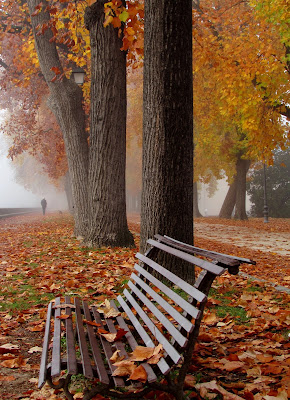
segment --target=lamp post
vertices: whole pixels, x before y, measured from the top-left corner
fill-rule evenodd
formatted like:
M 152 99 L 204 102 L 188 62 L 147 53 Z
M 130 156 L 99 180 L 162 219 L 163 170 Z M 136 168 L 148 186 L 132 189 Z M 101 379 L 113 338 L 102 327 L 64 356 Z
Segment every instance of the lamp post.
M 82 85 L 84 82 L 85 72 L 82 68 L 78 67 L 75 67 L 72 71 L 72 75 L 74 79 L 74 80 L 78 85 Z
M 264 216 L 264 223 L 268 223 L 269 222 L 268 217 L 269 216 L 267 200 L 267 195 L 266 178 L 266 165 L 265 162 L 263 166 L 264 170 L 264 208 L 263 212 Z

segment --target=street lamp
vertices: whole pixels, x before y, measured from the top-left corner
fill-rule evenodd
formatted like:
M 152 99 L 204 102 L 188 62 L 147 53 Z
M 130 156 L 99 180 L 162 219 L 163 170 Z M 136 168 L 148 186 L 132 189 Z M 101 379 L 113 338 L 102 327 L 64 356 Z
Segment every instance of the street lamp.
M 85 72 L 82 68 L 78 67 L 75 67 L 72 71 L 72 75 L 74 79 L 74 80 L 78 85 L 82 85 L 84 82 Z
M 268 223 L 269 222 L 268 218 L 269 214 L 268 212 L 267 195 L 266 178 L 266 165 L 265 162 L 263 166 L 264 170 L 264 208 L 263 212 L 264 216 L 264 223 Z

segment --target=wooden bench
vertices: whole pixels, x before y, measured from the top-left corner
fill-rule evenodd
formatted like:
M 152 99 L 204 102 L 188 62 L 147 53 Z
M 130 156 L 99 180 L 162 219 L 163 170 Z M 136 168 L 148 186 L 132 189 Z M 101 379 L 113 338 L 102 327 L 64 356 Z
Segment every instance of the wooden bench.
M 144 256 L 138 252 L 136 256 L 139 261 L 135 266 L 130 278 L 127 289 L 117 298 L 118 304 L 110 300 L 114 316 L 110 317 L 110 311 L 105 315 L 98 311 L 99 307 L 90 305 L 85 301 L 67 296 L 63 300 L 59 297 L 49 304 L 48 308 L 39 378 L 39 389 L 47 381 L 51 387 L 64 389 L 67 399 L 72 400 L 73 396 L 68 389 L 72 376 L 80 373 L 89 379 L 94 380 L 91 388 L 85 392 L 84 399 L 88 400 L 100 393 L 113 398 L 141 398 L 147 393 L 153 390 L 159 390 L 171 393 L 179 400 L 183 399 L 183 390 L 184 382 L 191 360 L 198 334 L 209 290 L 216 276 L 220 276 L 227 270 L 233 274 L 237 274 L 241 263 L 256 263 L 248 259 L 234 257 L 190 246 L 165 236 L 156 235 L 154 240 L 148 239 L 149 248 Z M 117 367 L 110 359 L 117 349 L 127 362 L 131 353 L 139 346 L 156 348 L 159 343 L 163 346 L 163 353 L 157 364 L 150 364 L 150 359 L 134 363 L 141 364 L 146 372 L 142 384 L 122 376 L 114 376 Z M 156 252 L 163 252 L 175 256 L 176 262 L 184 260 L 198 267 L 198 276 L 193 286 L 152 260 L 152 255 L 156 256 Z M 99 333 L 101 328 L 111 333 L 119 332 L 121 328 L 127 332 L 120 340 L 110 342 Z M 62 375 L 58 383 L 52 381 Z M 128 390 L 124 393 L 124 387 L 129 386 Z

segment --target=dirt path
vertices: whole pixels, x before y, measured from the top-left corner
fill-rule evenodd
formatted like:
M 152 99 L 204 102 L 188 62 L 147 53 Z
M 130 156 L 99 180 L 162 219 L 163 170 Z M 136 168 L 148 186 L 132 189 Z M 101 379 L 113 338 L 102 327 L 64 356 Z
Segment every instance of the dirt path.
M 290 288 L 290 219 L 270 219 L 269 223 L 265 224 L 262 219 L 252 219 L 245 221 L 228 220 L 215 218 L 199 218 L 194 220 L 194 234 L 195 246 L 223 253 L 251 259 L 256 261 L 256 266 L 244 264 L 240 267 L 240 271 L 246 277 L 266 282 L 284 291 L 288 292 Z M 129 221 L 130 229 L 140 233 L 140 216 L 137 214 L 130 214 L 128 219 Z
M 290 257 L 290 232 L 280 232 L 280 233 L 264 231 L 247 227 L 225 225 L 216 223 L 215 225 L 207 223 L 206 219 L 203 221 L 198 221 L 194 223 L 195 236 L 232 244 L 241 247 L 248 247 L 255 250 L 261 250 L 261 251 L 274 253 Z

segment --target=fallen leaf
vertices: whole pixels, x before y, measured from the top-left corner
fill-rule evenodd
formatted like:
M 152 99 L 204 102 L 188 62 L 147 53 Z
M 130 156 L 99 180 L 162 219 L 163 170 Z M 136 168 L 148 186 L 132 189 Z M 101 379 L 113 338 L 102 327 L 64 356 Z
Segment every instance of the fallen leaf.
M 10 343 L 8 343 L 0 346 L 0 354 L 11 353 L 15 354 L 15 353 L 19 352 L 20 347 L 19 345 L 15 345 Z
M 20 356 L 14 358 L 8 359 L 0 363 L 0 365 L 5 366 L 3 367 L 14 369 L 12 368 L 17 368 L 22 367 L 26 365 L 26 360 L 22 359 L 24 358 Z
M 284 390 L 280 392 L 277 396 L 273 396 L 265 395 L 264 394 L 263 399 L 268 400 L 288 400 L 288 396 L 286 391 Z
M 37 346 L 30 348 L 31 349 L 27 352 L 29 353 L 42 352 L 42 347 Z
M 71 315 L 63 314 L 65 315 L 56 316 L 57 319 L 65 320 L 66 319 L 71 318 Z
M 113 365 L 117 367 L 115 371 L 114 371 L 112 375 L 115 376 L 124 376 L 131 375 L 135 368 L 136 368 L 136 364 L 132 361 L 127 360 L 123 360 L 115 363 Z
M 87 324 L 88 325 L 99 327 L 102 326 L 100 323 L 96 323 L 95 321 L 91 321 L 84 319 L 83 318 L 83 322 Z
M 217 393 L 216 392 L 221 394 L 223 396 L 223 400 L 244 400 L 240 396 L 233 394 L 227 391 L 219 385 L 217 383 L 214 379 L 213 381 L 205 383 L 203 383 L 195 385 L 195 388 L 199 390 L 204 389 L 207 391 L 204 391 L 202 397 L 205 398 L 214 398 L 209 395 L 214 393 L 211 392 Z
M 66 308 L 70 308 L 74 309 L 75 307 L 75 305 L 68 303 L 70 304 L 63 304 L 55 305 L 51 308 L 56 309 L 61 308 L 59 309 Z
M 129 379 L 134 380 L 136 380 L 145 383 L 147 380 L 147 373 L 143 366 L 141 365 L 138 366 L 138 367 L 134 369 L 129 378 Z
M 143 361 L 148 359 L 153 356 L 154 350 L 155 349 L 154 347 L 136 346 L 136 347 L 132 353 L 131 352 L 130 360 L 135 361 Z
M 116 350 L 111 357 L 110 360 L 114 363 L 118 362 L 123 360 L 125 356 L 124 355 L 122 356 L 119 355 L 120 351 L 121 350 Z
M 4 381 L 9 382 L 14 381 L 16 378 L 14 376 L 10 376 L 0 375 L 0 381 Z

